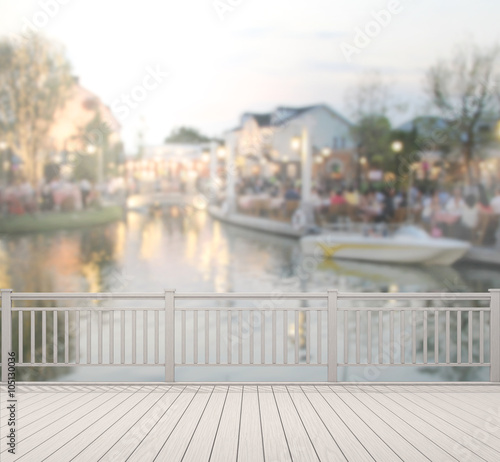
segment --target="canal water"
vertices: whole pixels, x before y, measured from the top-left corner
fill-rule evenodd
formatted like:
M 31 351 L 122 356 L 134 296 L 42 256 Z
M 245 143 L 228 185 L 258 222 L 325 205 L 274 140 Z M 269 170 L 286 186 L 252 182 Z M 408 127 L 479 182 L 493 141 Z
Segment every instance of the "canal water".
M 129 212 L 124 221 L 96 228 L 48 233 L 0 237 L 0 287 L 26 292 L 159 292 L 166 288 L 174 288 L 179 292 L 317 292 L 332 288 L 352 292 L 421 292 L 425 291 L 468 292 L 485 291 L 493 287 L 500 287 L 500 272 L 495 268 L 464 264 L 451 267 L 430 267 L 383 265 L 343 261 L 317 261 L 302 255 L 298 240 L 268 235 L 220 223 L 201 211 L 189 211 L 173 208 L 168 212 L 152 214 Z M 326 367 L 293 368 L 273 367 L 222 367 L 178 367 L 176 374 L 177 381 L 279 381 L 283 380 L 326 381 Z M 406 381 L 447 380 L 488 380 L 488 368 L 449 367 L 445 368 L 417 367 L 367 367 L 339 368 L 339 379 L 344 380 Z M 24 380 L 116 381 L 162 381 L 164 370 L 158 367 L 92 367 L 64 368 L 19 369 L 19 373 Z M 29 333 L 23 337 L 24 351 L 30 351 Z M 478 336 L 478 323 L 473 326 L 474 338 Z M 152 315 L 147 322 L 154 322 Z M 210 320 L 210 329 L 215 328 Z M 422 354 L 420 345 L 418 355 Z

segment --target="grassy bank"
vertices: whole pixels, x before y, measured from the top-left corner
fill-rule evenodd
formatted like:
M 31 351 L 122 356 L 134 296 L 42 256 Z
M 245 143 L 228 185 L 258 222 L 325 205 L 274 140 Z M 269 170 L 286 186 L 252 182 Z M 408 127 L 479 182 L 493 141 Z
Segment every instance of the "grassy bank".
M 0 218 L 0 233 L 8 233 L 8 234 L 52 231 L 74 229 L 105 224 L 118 220 L 122 217 L 122 208 L 118 206 L 110 206 L 99 209 L 65 213 L 61 212 L 41 212 L 37 214 L 14 215 L 4 216 Z

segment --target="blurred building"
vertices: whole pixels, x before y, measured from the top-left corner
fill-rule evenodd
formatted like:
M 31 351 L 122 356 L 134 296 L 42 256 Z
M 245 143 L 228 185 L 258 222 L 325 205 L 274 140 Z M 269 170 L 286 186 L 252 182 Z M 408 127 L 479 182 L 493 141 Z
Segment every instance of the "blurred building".
M 108 143 L 113 144 L 120 143 L 120 124 L 111 111 L 109 107 L 104 104 L 99 97 L 79 84 L 78 78 L 75 80 L 65 105 L 56 112 L 52 126 L 47 136 L 47 148 L 56 152 L 66 152 L 86 151 L 89 144 L 98 145 L 104 133 L 108 132 Z M 85 133 L 85 129 L 97 116 L 101 122 L 101 134 L 94 130 L 90 133 Z
M 301 136 L 303 129 L 307 129 L 311 141 L 314 160 L 313 177 L 317 180 L 333 180 L 349 182 L 354 180 L 356 167 L 356 153 L 355 144 L 350 133 L 351 123 L 344 117 L 325 104 L 302 107 L 279 107 L 269 114 L 244 113 L 241 117 L 239 126 L 226 132 L 224 136 L 226 144 L 235 145 L 235 162 L 243 177 L 256 176 L 270 177 L 277 176 L 286 179 L 300 179 L 301 151 Z
M 155 182 L 160 179 L 164 179 L 173 182 L 181 182 L 187 184 L 191 184 L 199 178 L 204 178 L 209 176 L 210 142 L 196 143 L 180 143 L 166 142 L 165 144 L 154 146 L 142 146 L 142 157 L 127 160 L 126 164 L 127 174 L 144 183 Z

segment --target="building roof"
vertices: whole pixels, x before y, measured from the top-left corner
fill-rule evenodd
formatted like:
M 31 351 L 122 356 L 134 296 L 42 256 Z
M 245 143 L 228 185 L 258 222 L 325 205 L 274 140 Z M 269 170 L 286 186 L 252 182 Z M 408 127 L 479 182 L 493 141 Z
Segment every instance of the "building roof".
M 281 126 L 309 111 L 320 108 L 326 109 L 329 113 L 338 118 L 348 125 L 353 125 L 350 121 L 340 114 L 325 104 L 318 104 L 300 107 L 278 106 L 272 113 L 253 113 L 247 112 L 242 115 L 242 120 L 246 117 L 251 117 L 255 119 L 259 127 L 274 127 Z M 225 132 L 228 133 L 241 130 L 241 125 Z

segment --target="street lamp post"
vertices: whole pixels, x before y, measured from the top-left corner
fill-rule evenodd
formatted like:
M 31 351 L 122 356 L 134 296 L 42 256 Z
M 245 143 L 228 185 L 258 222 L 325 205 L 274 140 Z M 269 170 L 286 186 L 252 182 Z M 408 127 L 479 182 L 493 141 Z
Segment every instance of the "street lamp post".
M 391 147 L 392 150 L 395 154 L 396 164 L 395 168 L 396 172 L 395 177 L 395 185 L 397 188 L 399 181 L 398 182 L 399 174 L 399 164 L 400 166 L 399 159 L 399 155 L 402 151 L 404 147 L 404 143 L 399 140 L 396 140 L 392 142 Z

